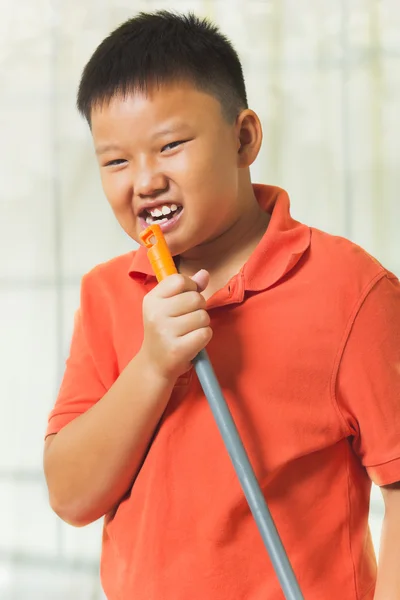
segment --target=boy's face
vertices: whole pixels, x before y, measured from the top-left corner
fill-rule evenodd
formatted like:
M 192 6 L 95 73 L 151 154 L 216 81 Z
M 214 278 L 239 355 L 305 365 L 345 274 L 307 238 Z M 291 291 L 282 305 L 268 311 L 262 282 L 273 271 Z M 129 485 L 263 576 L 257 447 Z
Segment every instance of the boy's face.
M 137 92 L 123 98 L 117 96 L 107 105 L 92 110 L 92 133 L 99 163 L 104 191 L 118 221 L 129 236 L 139 243 L 139 233 L 152 222 L 160 224 L 172 253 L 182 255 L 189 250 L 217 238 L 231 227 L 240 217 L 241 210 L 240 199 L 240 135 L 238 123 L 229 124 L 223 116 L 219 101 L 212 96 L 198 90 L 189 83 L 181 83 L 150 90 L 147 95 Z

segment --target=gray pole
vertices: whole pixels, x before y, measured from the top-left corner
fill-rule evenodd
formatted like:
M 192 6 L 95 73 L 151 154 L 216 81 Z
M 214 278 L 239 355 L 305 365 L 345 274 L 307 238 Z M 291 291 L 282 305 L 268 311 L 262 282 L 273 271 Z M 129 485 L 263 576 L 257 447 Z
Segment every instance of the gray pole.
M 286 600 L 304 600 L 292 568 L 255 475 L 222 392 L 206 351 L 202 350 L 193 361 L 197 375 L 209 404 L 241 485 L 281 586 Z

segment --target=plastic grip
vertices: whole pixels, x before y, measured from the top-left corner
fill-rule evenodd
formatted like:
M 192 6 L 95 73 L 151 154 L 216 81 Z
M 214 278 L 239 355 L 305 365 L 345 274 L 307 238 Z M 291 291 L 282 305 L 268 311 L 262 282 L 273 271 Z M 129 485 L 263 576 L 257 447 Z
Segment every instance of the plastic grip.
M 148 227 L 140 234 L 140 238 L 148 250 L 148 257 L 158 282 L 164 279 L 168 276 L 178 272 L 162 232 L 160 226 L 155 224 Z

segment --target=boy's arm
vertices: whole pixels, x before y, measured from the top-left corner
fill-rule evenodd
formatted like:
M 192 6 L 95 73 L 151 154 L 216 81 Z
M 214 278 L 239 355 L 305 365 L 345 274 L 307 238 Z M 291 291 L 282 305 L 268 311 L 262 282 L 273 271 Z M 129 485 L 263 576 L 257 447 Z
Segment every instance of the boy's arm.
M 157 425 L 168 402 L 173 386 L 158 376 L 140 352 L 128 365 L 106 395 L 89 410 L 69 423 L 58 434 L 47 437 L 44 454 L 44 468 L 49 491 L 50 504 L 55 512 L 68 523 L 77 526 L 83 526 L 101 517 L 120 500 L 132 483 Z
M 115 507 L 131 486 L 137 474 L 158 423 L 167 405 L 177 378 L 190 368 L 190 362 L 211 339 L 210 319 L 205 310 L 206 302 L 200 293 L 208 284 L 208 272 L 199 273 L 191 279 L 180 275 L 172 275 L 147 294 L 143 302 L 144 339 L 142 347 L 112 386 L 92 407 L 69 423 L 56 434 L 47 438 L 44 455 L 44 466 L 51 506 L 62 519 L 76 526 L 85 525 L 101 517 Z
M 400 482 L 390 485 L 381 488 L 385 504 L 385 515 L 382 529 L 377 582 L 375 593 L 374 600 L 398 600 L 400 597 Z
M 342 356 L 337 378 L 336 397 L 346 425 L 353 438 L 353 448 L 372 481 L 382 489 L 386 507 L 375 596 L 375 600 L 400 600 L 400 484 L 392 483 L 400 480 L 400 281 L 393 275 L 385 271 L 376 276 L 364 290 L 360 298 L 356 314 L 353 318 Z

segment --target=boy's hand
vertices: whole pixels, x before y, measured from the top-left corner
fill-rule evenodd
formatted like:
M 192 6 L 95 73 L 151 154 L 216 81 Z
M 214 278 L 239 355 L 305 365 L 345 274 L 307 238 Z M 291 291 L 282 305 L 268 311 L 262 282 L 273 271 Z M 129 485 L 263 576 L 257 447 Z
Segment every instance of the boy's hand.
M 180 274 L 171 275 L 157 285 L 145 298 L 143 304 L 144 332 L 144 339 L 141 351 L 156 373 L 170 380 L 175 380 L 181 375 L 190 369 L 191 362 L 198 352 L 204 348 L 212 338 L 209 315 L 206 311 L 206 301 L 200 293 L 207 287 L 209 280 L 209 273 L 202 269 L 191 278 Z

